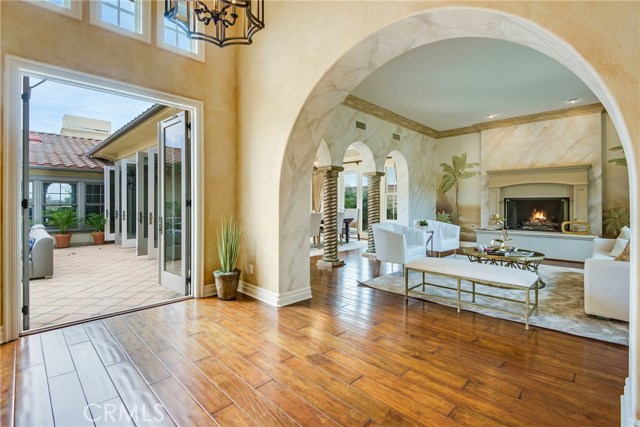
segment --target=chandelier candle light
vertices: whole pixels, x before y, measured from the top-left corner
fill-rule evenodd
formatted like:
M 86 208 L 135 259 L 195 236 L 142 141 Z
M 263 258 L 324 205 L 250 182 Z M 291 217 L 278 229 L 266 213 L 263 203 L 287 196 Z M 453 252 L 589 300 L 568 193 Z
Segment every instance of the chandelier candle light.
M 188 37 L 192 39 L 210 42 L 220 47 L 239 44 L 252 44 L 252 35 L 264 28 L 264 0 L 165 0 L 165 19 L 174 23 L 184 30 Z

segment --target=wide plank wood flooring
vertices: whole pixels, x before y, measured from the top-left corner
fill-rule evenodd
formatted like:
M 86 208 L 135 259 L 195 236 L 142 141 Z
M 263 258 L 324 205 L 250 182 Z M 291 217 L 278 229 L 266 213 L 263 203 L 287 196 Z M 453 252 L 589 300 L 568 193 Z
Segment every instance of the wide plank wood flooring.
M 0 425 L 9 426 L 277 426 L 619 426 L 619 401 L 627 371 L 627 348 L 534 327 L 528 332 L 519 324 L 415 300 L 406 307 L 403 297 L 357 285 L 378 273 L 377 263 L 354 253 L 342 253 L 347 266 L 335 270 L 317 269 L 311 258 L 312 300 L 278 310 L 243 295 L 236 301 L 223 302 L 215 298 L 186 301 L 29 336 L 1 346 Z

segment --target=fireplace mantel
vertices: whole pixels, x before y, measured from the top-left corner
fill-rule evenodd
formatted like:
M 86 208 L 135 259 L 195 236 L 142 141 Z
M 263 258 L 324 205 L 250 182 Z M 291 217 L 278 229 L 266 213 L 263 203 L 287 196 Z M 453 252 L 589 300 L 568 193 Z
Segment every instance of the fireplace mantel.
M 504 212 L 502 188 L 520 185 L 544 185 L 549 184 L 570 186 L 571 190 L 570 217 L 580 220 L 588 221 L 589 204 L 588 199 L 589 180 L 588 176 L 591 165 L 569 165 L 563 166 L 521 169 L 487 171 L 488 181 L 490 214 Z
M 588 186 L 588 172 L 592 165 L 571 165 L 569 166 L 564 166 L 507 170 L 487 171 L 489 178 L 489 187 L 498 188 L 508 186 L 524 184 L 561 184 L 574 186 L 579 185 Z

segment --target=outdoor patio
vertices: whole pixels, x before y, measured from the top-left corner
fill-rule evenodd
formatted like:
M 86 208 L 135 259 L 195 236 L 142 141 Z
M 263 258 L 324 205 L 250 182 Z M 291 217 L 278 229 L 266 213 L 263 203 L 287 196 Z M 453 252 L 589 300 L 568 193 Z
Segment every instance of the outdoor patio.
M 30 293 L 31 329 L 60 324 L 164 301 L 183 296 L 158 284 L 158 261 L 149 259 L 145 256 L 137 256 L 135 248 L 124 248 L 111 244 L 95 246 L 80 246 L 54 250 L 54 276 L 49 279 L 31 280 Z

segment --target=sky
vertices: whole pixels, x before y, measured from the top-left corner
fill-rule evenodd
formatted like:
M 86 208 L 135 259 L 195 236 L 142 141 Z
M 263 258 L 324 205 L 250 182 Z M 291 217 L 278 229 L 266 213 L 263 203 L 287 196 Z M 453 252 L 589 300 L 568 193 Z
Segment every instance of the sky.
M 142 101 L 118 95 L 114 95 L 70 85 L 50 81 L 46 81 L 32 90 L 30 106 L 30 130 L 39 132 L 60 133 L 63 115 L 68 114 L 97 119 L 111 121 L 111 132 L 116 131 L 152 106 L 152 103 Z M 31 78 L 31 87 L 38 83 L 39 79 Z

